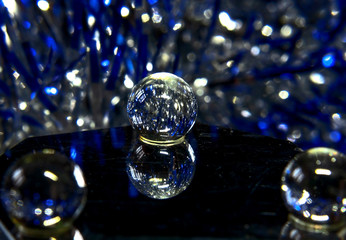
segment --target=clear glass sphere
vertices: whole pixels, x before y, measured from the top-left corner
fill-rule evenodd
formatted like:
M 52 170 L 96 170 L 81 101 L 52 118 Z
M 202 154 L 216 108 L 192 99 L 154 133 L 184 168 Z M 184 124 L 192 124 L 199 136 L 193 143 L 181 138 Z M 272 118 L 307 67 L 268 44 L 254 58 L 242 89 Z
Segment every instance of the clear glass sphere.
M 2 187 L 1 198 L 5 208 L 10 218 L 25 235 L 29 235 L 42 234 L 49 231 L 59 231 L 70 227 L 73 220 L 79 215 L 85 204 L 87 191 L 86 184 L 80 167 L 64 155 L 51 149 L 46 149 L 40 152 L 31 153 L 26 155 L 14 162 L 5 175 Z
M 164 142 L 173 142 L 183 138 L 190 130 L 194 125 L 197 115 L 197 101 L 194 93 L 191 87 L 181 78 L 169 73 L 159 72 L 148 76 L 142 80 L 133 88 L 128 101 L 127 110 L 130 122 L 134 129 L 138 131 L 141 139 L 147 142 L 157 143 Z
M 282 183 L 281 187 L 284 201 L 286 206 L 291 213 L 291 217 L 297 222 L 304 225 L 312 224 L 312 228 L 319 228 L 323 225 L 327 226 L 335 226 L 344 222 L 346 209 L 346 156 L 334 150 L 327 148 L 314 148 L 297 155 L 289 162 L 284 171 L 282 177 Z
M 149 197 L 156 199 L 167 199 L 176 196 L 184 191 L 190 184 L 193 178 L 195 170 L 195 155 L 190 143 L 189 145 L 186 140 L 182 143 L 169 146 L 157 146 L 144 143 L 139 141 L 130 152 L 127 163 L 127 173 L 132 183 L 139 192 Z

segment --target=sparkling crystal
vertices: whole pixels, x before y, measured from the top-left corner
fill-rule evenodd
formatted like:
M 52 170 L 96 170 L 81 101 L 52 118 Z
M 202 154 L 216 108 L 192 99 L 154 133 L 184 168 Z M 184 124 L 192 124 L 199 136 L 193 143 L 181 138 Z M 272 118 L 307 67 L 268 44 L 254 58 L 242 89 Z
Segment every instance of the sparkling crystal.
M 139 132 L 141 139 L 147 142 L 157 143 L 164 142 L 172 142 L 177 141 L 186 135 L 195 123 L 197 112 L 197 102 L 192 88 L 182 79 L 172 74 L 161 72 L 150 75 L 142 80 L 133 88 L 128 101 L 127 110 L 130 122 L 134 128 Z
M 138 141 L 130 153 L 127 162 L 127 173 L 132 183 L 139 192 L 149 197 L 157 199 L 165 199 L 173 197 L 183 192 L 190 184 L 193 178 L 195 170 L 195 155 L 193 149 L 189 143 L 185 140 L 184 142 L 170 146 L 159 146 L 148 144 Z
M 80 167 L 69 159 L 66 156 L 51 149 L 45 149 L 41 151 L 28 154 L 13 163 L 5 175 L 2 188 L 1 197 L 4 206 L 13 222 L 17 225 L 18 229 L 26 235 L 42 234 L 42 232 L 51 232 L 60 231 L 69 227 L 74 219 L 79 215 L 85 204 L 86 200 L 86 184 Z
M 346 209 L 346 157 L 341 153 L 333 149 L 320 147 L 318 148 L 313 148 L 303 153 L 298 154 L 289 163 L 283 172 L 281 189 L 282 189 L 283 198 L 287 208 L 291 212 L 291 216 L 297 223 L 316 228 L 323 226 L 334 226 L 338 225 L 344 221 Z

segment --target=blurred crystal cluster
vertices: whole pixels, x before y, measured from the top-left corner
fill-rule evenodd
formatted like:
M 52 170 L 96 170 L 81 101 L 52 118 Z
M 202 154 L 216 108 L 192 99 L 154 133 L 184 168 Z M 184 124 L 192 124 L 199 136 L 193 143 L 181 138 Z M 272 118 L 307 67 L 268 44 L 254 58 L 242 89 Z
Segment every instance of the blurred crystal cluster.
M 345 75 L 346 59 L 345 2 L 341 0 L 322 1 L 294 0 L 267 1 L 261 0 L 236 1 L 220 0 L 172 0 L 168 1 L 148 0 L 90 0 L 86 1 L 72 0 L 0 0 L 0 147 L 2 151 L 27 136 L 127 125 L 126 103 L 131 87 L 149 73 L 161 71 L 170 72 L 182 77 L 193 86 L 199 102 L 199 121 L 287 139 L 305 148 L 320 145 L 330 146 L 345 151 L 346 121 Z

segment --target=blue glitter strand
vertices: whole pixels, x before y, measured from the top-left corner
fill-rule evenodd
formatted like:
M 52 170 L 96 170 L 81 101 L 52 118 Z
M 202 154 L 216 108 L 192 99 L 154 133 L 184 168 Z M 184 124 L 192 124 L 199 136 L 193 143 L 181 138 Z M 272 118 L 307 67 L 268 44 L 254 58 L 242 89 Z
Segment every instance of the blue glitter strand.
M 147 0 L 150 5 L 153 5 L 157 3 L 159 1 L 157 0 Z
M 90 63 L 89 68 L 90 70 L 91 80 L 93 83 L 97 83 L 101 81 L 99 74 L 99 64 L 98 55 L 97 44 L 96 40 L 91 40 L 90 45 L 89 59 Z
M 110 21 L 112 28 L 113 33 L 112 34 L 110 38 L 110 44 L 109 48 L 111 52 L 116 46 L 122 44 L 118 42 L 120 36 L 121 38 L 122 36 L 119 32 L 121 27 L 123 24 L 123 19 L 119 13 L 124 1 L 122 0 L 117 0 L 115 4 L 110 6 L 112 8 L 112 12 L 114 13 L 112 17 L 112 21 Z
M 0 110 L 0 114 L 1 118 L 7 120 L 15 117 L 15 115 L 13 111 L 9 110 Z
M 8 97 L 10 97 L 11 93 L 11 90 L 7 84 L 1 79 L 0 80 L 0 91 Z
M 113 65 L 110 74 L 106 83 L 106 89 L 109 90 L 114 90 L 116 85 L 116 81 L 117 81 L 122 62 L 123 62 L 123 59 L 124 53 L 126 49 L 126 45 L 123 45 L 118 47 L 117 54 L 114 58 Z
M 221 0 L 198 3 L 194 1 L 176 1 L 136 0 L 131 2 L 108 0 L 69 1 L 52 3 L 48 11 L 41 11 L 36 5 L 37 1 L 17 0 L 18 14 L 9 13 L 3 1 L 0 1 L 0 61 L 3 65 L 0 74 L 0 93 L 5 100 L 0 108 L 5 118 L 7 110 L 12 109 L 13 117 L 7 124 L 22 124 L 21 115 L 27 111 L 19 108 L 17 103 L 35 104 L 38 109 L 58 112 L 47 116 L 57 129 L 68 127 L 81 128 L 58 121 L 60 117 L 86 118 L 99 127 L 113 126 L 113 121 L 121 125 L 123 116 L 119 114 L 103 126 L 95 120 L 106 116 L 90 116 L 96 114 L 102 114 L 120 110 L 129 89 L 123 86 L 123 79 L 125 75 L 135 82 L 147 75 L 152 63 L 152 72 L 163 71 L 172 72 L 184 78 L 193 85 L 196 78 L 206 78 L 208 82 L 199 99 L 203 108 L 199 117 L 235 128 L 288 139 L 295 130 L 300 137 L 292 140 L 303 147 L 318 144 L 330 145 L 344 150 L 345 137 L 344 118 L 346 110 L 346 101 L 344 97 L 346 64 L 342 47 L 346 42 L 344 25 L 345 21 L 345 1 L 337 0 L 330 2 L 293 1 L 288 9 L 262 1 L 256 7 L 246 6 L 240 2 L 236 5 Z M 106 104 L 99 104 L 88 96 L 95 90 L 88 91 L 88 80 L 94 83 L 101 94 L 107 89 L 106 99 L 102 99 Z M 218 18 L 220 11 L 228 12 L 237 25 L 235 30 L 226 29 Z M 76 106 L 67 111 L 60 107 L 61 101 L 68 97 L 76 101 Z M 108 104 L 110 109 L 103 109 L 116 94 L 121 100 L 117 105 Z M 161 18 L 157 23 L 152 20 L 153 8 L 159 12 Z M 274 31 L 268 37 L 261 32 L 266 24 Z M 121 16 L 120 11 L 123 6 L 131 8 L 129 16 Z M 278 95 L 284 89 L 290 97 L 283 99 Z M 317 19 L 315 12 L 331 9 Z M 76 79 L 67 79 L 67 72 L 76 73 Z M 270 5 L 279 10 L 268 15 Z M 16 103 L 10 100 L 11 94 L 19 98 Z M 215 42 L 213 37 L 222 37 L 224 42 Z M 247 107 L 247 98 L 257 104 Z M 219 101 L 225 109 L 214 105 L 214 101 Z M 88 23 L 88 16 L 93 16 L 94 23 Z M 22 88 L 16 87 L 17 80 L 22 82 Z M 236 103 L 231 102 L 233 95 L 239 99 Z M 250 116 L 243 116 L 241 111 L 248 111 Z M 293 14 L 294 21 L 284 18 Z M 182 23 L 178 29 L 173 29 L 177 23 Z M 303 131 L 316 132 L 316 136 L 310 134 Z M 92 128 L 86 122 L 83 128 Z M 100 111 L 95 111 L 96 106 L 101 106 Z M 189 7 L 195 3 L 194 11 Z M 259 52 L 252 52 L 254 46 Z M 224 94 L 216 97 L 216 92 Z M 84 93 L 88 101 L 82 99 Z M 285 35 L 283 29 L 289 29 Z M 149 20 L 142 20 L 145 15 Z M 119 50 L 114 54 L 116 46 Z
M 80 46 L 80 40 L 81 40 L 83 21 L 82 23 L 83 15 L 83 8 L 79 5 L 84 2 L 82 2 L 78 0 L 72 0 L 71 2 L 72 6 L 72 10 L 74 14 L 73 13 L 72 20 L 72 26 L 74 31 L 71 37 L 71 47 L 75 49 L 78 49 Z
M 206 48 L 207 44 L 209 44 L 211 38 L 215 28 L 218 16 L 220 9 L 221 4 L 221 0 L 215 0 L 214 3 L 213 8 L 213 12 L 206 36 L 202 43 L 202 47 L 195 63 L 195 73 L 199 74 L 200 70 L 201 62 L 203 58 L 204 53 L 205 55 L 204 51 Z
M 49 53 L 46 65 L 45 66 L 42 74 L 43 76 L 48 74 L 51 70 L 52 63 L 54 52 L 55 51 L 51 48 L 49 52 Z
M 38 64 L 35 58 L 35 53 L 31 50 L 33 50 L 31 47 L 29 42 L 23 42 L 22 45 L 23 49 L 27 59 L 29 66 L 30 69 L 34 77 L 40 77 L 40 72 L 38 68 Z
M 21 117 L 22 121 L 32 126 L 37 127 L 42 129 L 44 128 L 42 124 L 33 117 L 32 117 L 28 115 L 22 115 Z

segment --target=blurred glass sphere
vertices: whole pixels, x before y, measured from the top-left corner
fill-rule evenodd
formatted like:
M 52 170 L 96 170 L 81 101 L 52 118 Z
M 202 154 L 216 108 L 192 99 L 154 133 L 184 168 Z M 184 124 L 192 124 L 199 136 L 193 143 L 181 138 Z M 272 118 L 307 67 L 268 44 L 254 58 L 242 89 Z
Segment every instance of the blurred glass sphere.
M 130 122 L 134 129 L 138 131 L 141 139 L 146 142 L 153 143 L 160 143 L 175 142 L 181 140 L 190 130 L 194 124 L 197 116 L 197 103 L 195 95 L 191 87 L 182 79 L 170 73 L 161 72 L 150 75 L 142 80 L 133 88 L 128 101 L 127 110 Z
M 284 201 L 288 210 L 292 213 L 291 217 L 298 223 L 319 229 L 323 224 L 326 228 L 330 227 L 334 227 L 344 223 L 346 208 L 346 156 L 332 149 L 319 147 L 321 148 L 313 148 L 303 153 L 298 154 L 289 163 L 285 169 L 282 176 L 282 185 L 281 187 Z
M 24 235 L 40 235 L 46 232 L 58 232 L 63 230 L 69 228 L 72 222 L 80 213 L 86 202 L 87 189 L 83 174 L 79 166 L 66 157 L 66 156 L 51 149 L 46 149 L 41 152 L 36 152 L 28 154 L 24 156 L 15 162 L 5 175 L 3 182 L 1 195 L 4 206 L 10 218 Z
M 195 170 L 195 154 L 190 144 L 186 141 L 180 144 L 169 146 L 156 146 L 143 143 L 139 141 L 130 153 L 127 162 L 127 173 L 132 183 L 139 192 L 151 198 L 158 199 L 167 199 L 176 196 L 184 191 L 190 184 L 193 178 Z

